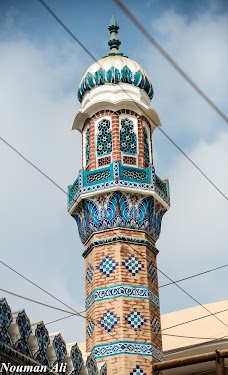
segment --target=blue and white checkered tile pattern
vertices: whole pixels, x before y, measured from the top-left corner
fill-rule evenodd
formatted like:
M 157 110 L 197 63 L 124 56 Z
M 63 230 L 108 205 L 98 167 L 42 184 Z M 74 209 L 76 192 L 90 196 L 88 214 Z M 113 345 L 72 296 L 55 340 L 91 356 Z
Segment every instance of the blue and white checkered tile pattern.
M 88 335 L 89 335 L 91 338 L 94 330 L 94 328 L 95 325 L 92 319 L 90 319 L 89 324 L 87 330 Z
M 133 311 L 125 318 L 130 326 L 136 331 L 146 322 L 146 320 L 135 308 L 134 311 Z
M 88 269 L 87 267 L 86 277 L 87 281 L 91 283 L 91 282 L 93 278 L 94 270 L 92 265 L 89 265 Z
M 115 315 L 114 313 L 109 310 L 107 310 L 107 311 L 103 316 L 98 323 L 98 324 L 108 332 L 110 332 L 114 327 L 120 319 L 120 318 Z
M 131 372 L 130 371 L 130 375 L 148 375 L 145 373 L 144 372 L 140 367 L 139 365 L 136 365 L 135 369 Z
M 130 273 L 134 276 L 143 268 L 144 268 L 144 265 L 132 254 L 126 261 L 122 263 Z
M 107 256 L 102 260 L 102 261 L 98 267 L 97 267 L 99 271 L 108 277 L 109 277 L 111 273 L 115 270 L 118 265 L 118 263 L 114 261 L 111 257 Z
M 152 282 L 154 282 L 154 281 L 156 278 L 157 272 L 156 274 L 156 269 L 153 265 L 151 261 L 148 268 L 148 273 Z
M 160 325 L 158 320 L 156 316 L 154 316 L 151 321 L 151 324 L 154 332 L 156 332 L 156 333 L 160 331 Z

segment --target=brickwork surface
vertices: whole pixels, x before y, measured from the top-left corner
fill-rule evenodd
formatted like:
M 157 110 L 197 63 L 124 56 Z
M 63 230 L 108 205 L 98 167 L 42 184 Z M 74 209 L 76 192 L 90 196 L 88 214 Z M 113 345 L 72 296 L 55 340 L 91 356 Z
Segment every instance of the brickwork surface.
M 151 321 L 156 317 L 158 326 L 160 326 L 160 311 L 158 307 L 148 299 L 129 297 L 118 297 L 94 302 L 87 312 L 87 324 L 86 328 L 87 330 L 91 318 L 95 324 L 92 336 L 87 333 L 86 338 L 86 345 L 88 353 L 97 345 L 106 344 L 121 341 L 125 341 L 151 343 L 158 349 L 162 349 L 161 335 L 153 331 Z M 93 268 L 93 276 L 90 282 L 86 279 L 86 298 L 97 288 L 105 288 L 115 286 L 122 284 L 133 286 L 149 287 L 153 293 L 158 294 L 158 288 L 157 271 L 154 280 L 151 279 L 148 269 L 151 264 L 156 270 L 156 256 L 154 252 L 145 245 L 130 244 L 122 242 L 118 242 L 94 247 L 85 260 L 85 272 L 92 264 Z M 102 358 L 99 360 L 108 362 L 108 373 L 114 374 L 129 375 L 137 364 L 143 369 L 146 374 L 150 374 L 151 368 L 146 359 L 151 360 L 151 357 L 144 357 L 136 355 L 124 354 Z M 145 232 L 140 232 L 133 230 L 118 229 L 94 234 L 86 246 L 93 242 L 101 239 L 119 236 L 124 237 L 129 237 L 147 240 L 152 240 Z M 118 320 L 109 333 L 101 324 L 102 318 L 109 310 Z M 99 270 L 100 266 L 107 256 L 114 262 L 115 267 L 108 276 Z M 125 263 L 132 255 L 139 266 L 138 272 L 131 272 L 126 268 Z M 132 327 L 127 319 L 130 313 L 139 314 L 141 324 L 140 327 Z M 119 372 L 121 367 L 123 371 Z

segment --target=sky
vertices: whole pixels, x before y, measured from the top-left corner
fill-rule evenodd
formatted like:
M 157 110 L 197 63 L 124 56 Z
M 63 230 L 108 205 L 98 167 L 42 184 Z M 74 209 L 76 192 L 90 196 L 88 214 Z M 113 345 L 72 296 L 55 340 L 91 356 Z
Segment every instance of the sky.
M 81 134 L 70 130 L 75 114 L 81 108 L 77 98 L 77 88 L 84 72 L 93 61 L 52 18 L 38 0 L 0 0 L 0 103 L 0 135 L 64 189 L 75 180 L 81 167 Z M 76 310 L 84 311 L 84 271 L 83 246 L 80 242 L 76 224 L 67 212 L 67 196 L 58 189 L 0 141 L 0 248 L 1 260 Z M 152 79 L 155 95 L 151 103 L 158 113 L 165 131 L 224 193 L 228 196 L 228 125 L 193 90 L 177 73 L 112 1 L 89 1 L 79 2 L 46 0 L 48 4 L 97 59 L 107 54 L 109 34 L 107 28 L 112 14 L 116 15 L 120 27 L 121 51 L 142 65 Z M 227 223 L 228 203 L 159 131 L 155 130 L 153 137 L 154 161 L 157 174 L 161 177 L 168 177 L 170 182 L 171 208 L 163 218 L 161 235 L 157 243 L 158 254 L 158 267 L 174 281 L 227 263 Z M 181 67 L 222 110 L 227 114 L 228 6 L 226 1 L 200 0 L 187 1 L 175 0 L 150 0 L 142 2 L 128 0 L 123 2 Z M 201 303 L 210 303 L 227 299 L 228 268 L 220 270 L 180 283 L 182 287 Z M 19 276 L 0 264 L 0 288 L 61 308 L 65 307 Z M 6 297 L 13 312 L 25 308 L 32 323 L 43 321 L 49 323 L 68 314 L 34 304 L 1 292 L 1 296 Z M 160 289 L 161 314 L 194 306 L 195 302 L 173 285 Z M 72 317 L 46 326 L 50 332 L 61 332 L 66 342 L 85 341 L 85 327 L 83 318 Z M 159 285 L 169 282 L 164 276 L 159 274 Z M 224 326 L 224 335 L 228 333 Z

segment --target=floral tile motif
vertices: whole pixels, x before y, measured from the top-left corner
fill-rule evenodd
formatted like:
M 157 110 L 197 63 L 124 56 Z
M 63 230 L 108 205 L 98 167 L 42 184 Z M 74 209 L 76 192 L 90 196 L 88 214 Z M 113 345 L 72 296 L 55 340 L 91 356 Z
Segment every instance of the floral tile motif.
M 102 261 L 98 267 L 98 270 L 106 276 L 109 277 L 114 270 L 115 270 L 118 265 L 118 263 L 114 261 L 111 257 L 107 256 L 102 260 Z
M 140 367 L 139 365 L 136 365 L 135 369 L 131 372 L 130 373 L 129 375 L 148 375 L 145 373 L 144 372 Z
M 89 283 L 93 282 L 92 281 L 94 272 L 94 269 L 92 265 L 89 265 L 88 269 L 87 267 L 86 278 Z
M 70 354 L 74 369 L 71 374 L 72 375 L 76 375 L 80 374 L 83 364 L 83 359 L 82 354 L 79 348 L 77 343 L 73 346 L 72 346 Z
M 94 329 L 95 325 L 92 319 L 90 319 L 89 324 L 87 330 L 87 332 L 90 337 L 92 337 L 92 336 Z
M 146 322 L 146 319 L 135 309 L 125 318 L 130 326 L 136 331 Z
M 95 358 L 93 354 L 90 354 L 87 359 L 86 364 L 87 369 L 88 373 L 88 375 L 99 375 L 99 372 Z
M 11 310 L 5 298 L 1 298 L 3 299 L 0 299 L 0 341 L 1 341 L 12 346 L 12 341 L 8 331 L 8 329 L 13 319 L 12 317 Z
M 107 311 L 103 316 L 98 323 L 100 326 L 108 332 L 112 332 L 111 331 L 118 322 L 121 319 L 114 314 L 114 313 L 109 310 L 107 310 Z
M 148 273 L 152 282 L 154 282 L 156 278 L 157 274 L 156 269 L 153 265 L 151 261 L 148 267 Z
M 58 335 L 54 337 L 53 344 L 52 344 L 54 348 L 57 359 L 57 362 L 63 362 L 67 353 L 66 344 L 62 337 L 60 333 Z
M 160 325 L 159 321 L 155 315 L 154 315 L 151 321 L 151 324 L 154 332 L 156 332 L 156 333 L 160 331 Z
M 144 268 L 144 265 L 132 254 L 126 261 L 122 263 L 129 272 L 134 276 L 143 268 Z

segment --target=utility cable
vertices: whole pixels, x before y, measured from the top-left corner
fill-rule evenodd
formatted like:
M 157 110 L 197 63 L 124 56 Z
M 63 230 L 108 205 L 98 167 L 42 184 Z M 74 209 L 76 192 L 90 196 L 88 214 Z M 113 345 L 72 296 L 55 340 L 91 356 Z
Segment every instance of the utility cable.
M 7 265 L 7 264 L 0 260 L 0 263 L 5 266 L 12 271 L 27 281 L 41 290 L 50 296 L 55 299 L 59 302 L 71 309 L 76 314 L 72 314 L 72 315 L 76 315 L 86 320 L 86 321 L 91 320 L 93 321 L 96 326 L 107 334 L 112 338 L 117 339 L 115 340 L 119 341 L 119 339 L 115 334 L 115 336 L 109 333 L 111 332 L 106 331 L 104 327 L 100 326 L 95 320 L 90 317 L 87 318 L 80 313 L 75 310 L 56 297 L 32 281 L 27 278 L 11 267 Z M 34 302 L 36 301 L 26 298 L 28 297 L 23 297 L 11 292 L 8 292 L 4 290 L 5 292 L 30 301 Z M 141 357 L 146 361 L 150 363 L 151 363 L 150 360 L 149 360 L 139 353 L 136 354 L 140 357 Z M 41 303 L 43 305 L 47 305 L 42 303 Z M 48 307 L 51 307 L 49 304 Z
M 213 313 L 207 308 L 197 300 L 193 297 L 184 289 L 180 286 L 179 286 L 177 282 L 173 280 L 166 274 L 153 264 L 153 267 L 168 279 L 171 283 L 175 285 L 184 293 L 191 299 L 203 308 L 213 316 L 225 326 L 228 328 L 228 325 L 220 319 Z M 137 250 L 135 250 L 137 249 L 130 244 L 132 243 L 128 243 L 128 246 L 132 248 L 134 251 L 135 252 L 147 262 L 147 261 L 146 257 L 142 255 L 142 253 Z M 108 230 L 114 234 L 115 234 L 114 230 L 110 229 Z
M 208 273 L 224 268 L 228 266 L 228 264 L 215 268 L 196 274 L 192 275 L 188 277 L 183 278 L 178 280 L 175 280 L 176 283 L 191 279 Z M 173 285 L 173 282 L 169 282 L 171 283 L 164 284 L 158 287 L 160 288 L 167 287 L 165 286 Z
M 59 299 L 49 292 L 32 281 L 14 269 L 2 261 L 0 259 L 0 263 L 18 275 L 42 291 L 56 300 L 62 304 L 67 307 L 79 316 L 85 317 L 79 313 L 68 305 Z
M 130 11 L 122 2 L 121 0 L 114 0 L 114 1 L 117 5 L 125 14 L 135 25 L 144 35 L 150 42 L 160 53 L 173 67 L 191 86 L 209 105 L 213 110 L 217 112 L 222 119 L 226 122 L 228 122 L 228 118 L 222 111 L 202 90 L 185 72 L 175 61 L 165 50 L 155 39 Z
M 228 199 L 228 198 L 217 186 L 202 170 L 202 169 L 198 167 L 196 163 L 179 147 L 176 142 L 172 140 L 170 136 L 155 123 L 155 121 L 150 118 L 140 106 L 136 103 L 134 104 L 143 112 L 145 116 L 151 120 L 154 124 L 167 139 L 181 152 L 183 156 L 185 156 L 188 160 L 207 180 L 227 201 Z M 52 16 L 64 29 L 81 47 L 101 68 L 103 68 L 102 66 L 97 60 L 90 52 L 86 46 L 72 33 L 69 29 L 60 19 L 52 9 L 46 4 L 44 0 L 38 0 Z M 131 99 L 131 97 L 127 91 L 122 87 L 121 86 L 121 90 Z
M 79 316 L 85 311 L 77 313 L 72 313 L 69 311 L 62 309 L 59 308 L 42 302 L 26 297 L 12 292 L 8 291 L 4 289 L 0 288 L 0 292 L 1 291 L 8 294 L 12 295 L 12 296 L 20 298 L 40 305 L 46 307 L 62 312 L 70 314 L 70 316 Z
M 0 135 L 0 140 L 4 143 L 19 156 L 30 165 L 34 168 L 41 174 L 57 187 L 60 190 L 64 193 L 67 194 L 67 192 L 59 185 L 45 173 L 33 163 L 21 153 L 9 143 L 3 138 Z
M 228 325 L 219 318 L 206 307 L 202 304 L 196 299 L 189 293 L 179 285 L 178 284 L 177 282 L 173 280 L 166 274 L 157 267 L 158 266 L 153 265 L 153 267 L 168 279 L 173 284 L 174 284 L 184 293 L 191 299 L 199 305 L 213 316 L 225 326 L 228 328 Z M 146 258 L 139 252 L 129 243 L 128 245 L 137 253 L 143 258 L 146 260 Z
M 199 320 L 207 318 L 211 316 L 211 314 L 207 314 L 209 315 L 205 315 L 201 317 L 196 318 L 180 323 L 164 328 L 161 330 L 163 331 L 174 328 L 178 327 L 182 325 L 188 324 Z M 215 315 L 218 314 L 225 312 L 227 312 L 228 310 L 228 309 L 224 309 L 214 313 Z
M 1 288 L 0 287 L 0 291 L 25 300 L 31 302 L 35 303 L 39 305 L 43 306 L 59 311 L 70 314 L 62 318 L 57 319 L 47 323 L 45 323 L 45 326 L 49 324 L 55 323 L 62 320 L 73 317 L 74 316 L 79 316 L 82 318 L 86 318 L 83 316 L 78 315 L 82 313 L 83 312 L 77 313 L 73 313 L 69 311 L 61 309 L 55 306 L 52 306 L 42 302 L 17 294 Z M 177 335 L 169 333 L 163 333 L 163 329 L 162 332 L 158 332 L 154 331 L 151 332 L 157 335 L 167 336 L 180 337 L 191 339 L 208 340 L 220 340 L 221 338 L 201 337 L 191 336 L 181 335 Z M 222 312 L 227 311 L 228 311 L 228 309 L 224 310 L 222 310 Z M 214 314 L 219 314 L 220 312 L 221 311 L 219 311 Z M 209 314 L 208 316 L 204 316 L 206 317 L 210 316 Z M 204 318 L 203 316 L 201 319 Z

